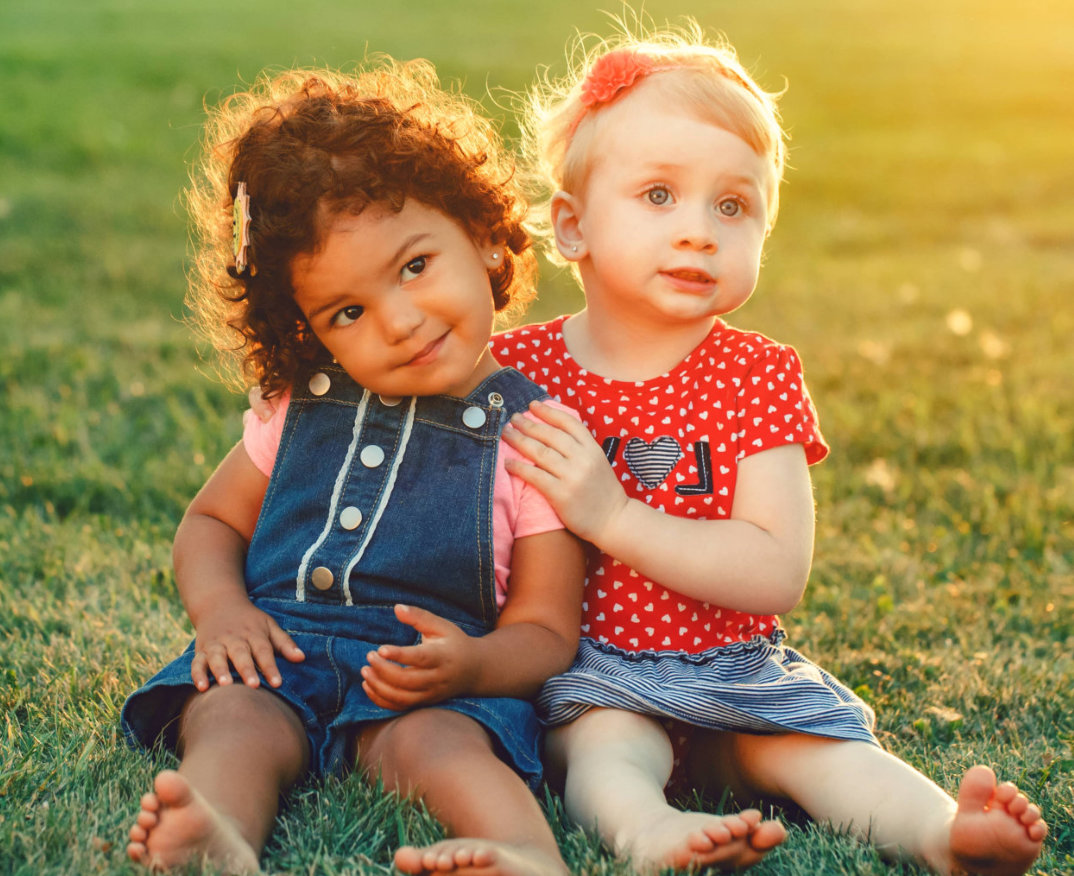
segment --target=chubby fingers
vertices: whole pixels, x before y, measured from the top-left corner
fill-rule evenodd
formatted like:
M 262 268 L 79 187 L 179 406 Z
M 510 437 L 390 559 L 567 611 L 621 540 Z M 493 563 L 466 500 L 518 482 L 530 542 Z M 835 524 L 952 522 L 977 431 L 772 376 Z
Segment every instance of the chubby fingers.
M 368 664 L 361 669 L 362 687 L 373 702 L 385 708 L 400 710 L 430 701 L 433 680 L 431 671 L 401 666 L 383 658 L 376 652 L 370 652 L 368 656 Z
M 283 683 L 276 661 L 276 653 L 282 654 L 289 662 L 301 662 L 305 655 L 290 636 L 272 618 L 268 618 L 267 633 L 265 637 L 258 636 L 249 642 L 250 651 L 257 668 L 272 687 L 278 687 Z M 248 674 L 236 665 L 245 682 L 251 686 L 256 686 L 256 673 L 254 679 L 255 683 L 251 684 Z
M 571 435 L 558 427 L 516 413 L 511 419 L 502 434 L 504 441 L 537 467 L 553 473 L 580 447 L 578 441 Z
M 215 643 L 196 653 L 192 661 L 191 670 L 192 680 L 199 691 L 207 690 L 210 683 L 210 675 L 220 685 L 233 684 L 232 665 L 245 684 L 251 687 L 259 687 L 260 680 L 250 647 L 243 641 L 236 643 Z
M 415 606 L 397 604 L 394 609 L 396 617 L 399 621 L 412 627 L 424 637 L 443 637 L 459 629 L 455 624 L 432 612 Z
M 194 655 L 191 664 L 191 679 L 197 690 L 203 692 L 207 690 L 210 685 L 208 665 L 208 659 L 205 653 L 199 652 Z M 227 680 L 230 684 L 230 673 Z
M 577 440 L 582 440 L 591 437 L 588 429 L 578 416 L 544 402 L 535 401 L 530 404 L 528 409 L 531 414 L 548 424 L 572 436 Z
M 220 686 L 233 683 L 232 667 L 248 687 L 260 687 L 262 675 L 273 688 L 282 685 L 282 679 L 276 661 L 276 652 L 282 653 L 290 662 L 301 662 L 305 655 L 289 635 L 272 621 L 266 636 L 233 639 L 213 643 L 196 653 L 191 663 L 191 678 L 198 691 L 206 691 L 210 685 L 210 675 Z

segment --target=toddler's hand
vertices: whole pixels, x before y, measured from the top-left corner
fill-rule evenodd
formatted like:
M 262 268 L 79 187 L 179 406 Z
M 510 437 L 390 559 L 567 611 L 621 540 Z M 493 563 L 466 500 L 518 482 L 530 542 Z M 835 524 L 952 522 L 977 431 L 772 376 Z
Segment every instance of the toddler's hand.
M 626 505 L 627 498 L 603 451 L 583 424 L 572 416 L 548 405 L 534 402 L 529 409 L 539 420 L 515 414 L 503 434 L 503 439 L 531 462 L 507 459 L 505 465 L 509 473 L 517 476 L 540 491 L 553 507 L 566 526 L 577 535 L 600 546 L 600 535 Z
M 261 422 L 268 422 L 272 417 L 276 410 L 276 406 L 273 400 L 263 398 L 261 387 L 255 386 L 250 389 L 248 393 L 248 399 L 251 411 Z
M 363 688 L 372 701 L 381 707 L 398 711 L 442 701 L 469 691 L 478 670 L 472 646 L 474 640 L 453 623 L 426 610 L 411 606 L 397 605 L 395 611 L 397 618 L 422 634 L 421 644 L 405 647 L 384 645 L 368 654 L 368 665 L 361 670 Z
M 277 652 L 291 662 L 301 662 L 305 656 L 292 639 L 273 618 L 248 602 L 237 602 L 232 606 L 216 611 L 198 625 L 194 656 L 191 667 L 192 682 L 200 692 L 210 687 L 209 672 L 221 686 L 232 683 L 231 666 L 237 671 L 247 686 L 258 687 L 260 683 L 258 669 L 272 687 L 278 687 L 282 682 L 275 657 Z

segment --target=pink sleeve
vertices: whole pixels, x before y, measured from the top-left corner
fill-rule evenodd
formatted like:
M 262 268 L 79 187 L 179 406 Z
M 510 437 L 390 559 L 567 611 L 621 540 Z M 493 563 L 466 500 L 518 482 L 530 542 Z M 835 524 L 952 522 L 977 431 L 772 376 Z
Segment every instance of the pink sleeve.
M 269 421 L 263 421 L 251 410 L 247 410 L 243 416 L 244 427 L 243 436 L 243 445 L 248 455 L 258 469 L 269 478 L 271 476 L 282 434 L 290 399 L 289 390 L 273 401 L 276 406 Z
M 520 479 L 511 477 L 512 486 L 517 500 L 517 515 L 514 528 L 514 539 L 565 528 L 558 515 L 540 492 Z M 499 447 L 504 459 L 524 459 L 520 453 L 502 441 Z M 574 417 L 580 419 L 574 410 L 552 399 L 544 399 L 545 403 Z M 533 418 L 528 412 L 522 415 Z
M 515 539 L 563 528 L 565 527 L 552 507 L 539 491 L 514 476 L 508 475 L 516 511 L 512 535 Z M 524 459 L 519 453 L 505 443 L 500 443 L 500 451 L 504 459 Z
M 522 459 L 520 454 L 501 440 L 499 444 L 493 503 L 493 533 L 497 606 L 502 607 L 506 599 L 514 541 L 524 537 L 562 529 L 564 525 L 552 507 L 540 492 L 507 472 L 504 463 L 507 458 Z M 546 403 L 579 418 L 573 410 L 553 400 L 546 400 Z

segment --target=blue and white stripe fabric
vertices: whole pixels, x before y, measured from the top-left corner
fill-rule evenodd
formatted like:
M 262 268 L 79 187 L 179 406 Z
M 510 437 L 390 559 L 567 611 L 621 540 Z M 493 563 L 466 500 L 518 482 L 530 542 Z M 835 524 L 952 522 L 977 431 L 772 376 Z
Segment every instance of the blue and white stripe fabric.
M 876 718 L 871 708 L 837 679 L 783 643 L 784 632 L 778 628 L 770 638 L 760 637 L 694 654 L 669 651 L 629 652 L 583 637 L 574 663 L 568 671 L 546 682 L 536 702 L 542 722 L 551 727 L 569 722 L 593 707 L 615 708 L 676 720 L 695 726 L 718 730 L 758 733 L 796 732 L 832 738 L 878 743 L 873 732 Z

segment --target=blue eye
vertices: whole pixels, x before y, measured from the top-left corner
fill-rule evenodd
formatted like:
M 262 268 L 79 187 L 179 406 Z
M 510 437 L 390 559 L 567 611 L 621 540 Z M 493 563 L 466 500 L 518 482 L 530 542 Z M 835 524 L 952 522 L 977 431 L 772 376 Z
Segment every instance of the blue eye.
M 720 214 L 727 217 L 733 217 L 739 215 L 743 209 L 741 202 L 733 198 L 728 198 L 718 203 L 717 208 Z
M 663 206 L 671 201 L 671 195 L 668 189 L 662 186 L 656 186 L 646 191 L 645 196 L 650 203 L 657 206 Z
M 332 324 L 337 327 L 344 327 L 352 324 L 357 321 L 362 314 L 364 309 L 360 306 L 356 305 L 352 305 L 344 308 L 334 315 L 332 320 Z
M 401 275 L 404 280 L 413 278 L 423 273 L 427 266 L 427 256 L 420 256 L 409 261 L 402 269 Z

